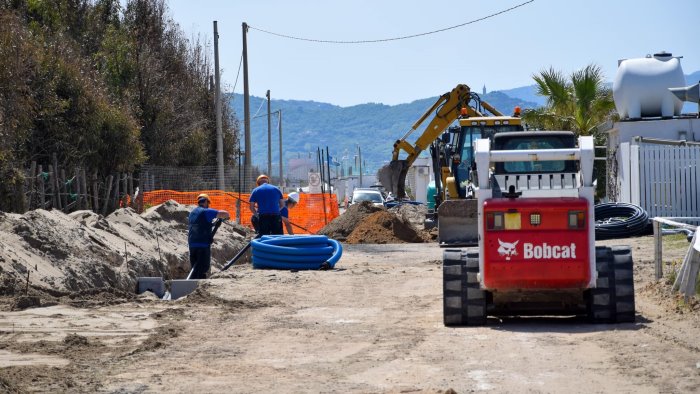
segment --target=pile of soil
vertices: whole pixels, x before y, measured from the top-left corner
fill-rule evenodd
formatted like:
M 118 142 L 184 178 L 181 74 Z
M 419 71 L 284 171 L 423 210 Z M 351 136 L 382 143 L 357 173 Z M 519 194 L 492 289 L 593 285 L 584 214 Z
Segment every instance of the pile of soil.
M 346 242 L 350 244 L 376 244 L 399 243 L 423 243 L 424 239 L 411 224 L 395 214 L 383 210 L 374 213 L 363 220 L 354 230 L 347 239 Z
M 360 203 L 352 205 L 341 215 L 320 230 L 319 230 L 318 234 L 327 236 L 340 241 L 345 241 L 347 238 L 356 228 L 362 222 L 368 217 L 373 214 L 380 211 L 386 211 L 381 207 L 374 206 L 370 201 L 364 201 Z
M 29 281 L 27 295 L 42 295 L 42 302 L 51 297 L 55 299 L 66 297 L 74 302 L 104 296 L 98 301 L 109 303 L 124 298 L 125 293 L 134 294 L 138 277 L 159 276 L 168 279 L 185 278 L 190 268 L 187 242 L 188 216 L 193 207 L 169 201 L 139 214 L 130 208 L 120 209 L 105 217 L 89 211 L 79 211 L 67 215 L 59 211 L 34 210 L 23 214 L 2 213 L 0 224 L 0 296 L 16 297 L 24 294 L 28 275 Z M 251 230 L 231 222 L 226 222 L 218 229 L 212 249 L 212 269 L 220 268 L 244 246 L 253 235 Z M 86 294 L 96 289 L 100 289 L 98 294 Z M 17 307 L 30 307 L 33 305 L 17 305 Z M 118 292 L 104 290 L 115 288 Z

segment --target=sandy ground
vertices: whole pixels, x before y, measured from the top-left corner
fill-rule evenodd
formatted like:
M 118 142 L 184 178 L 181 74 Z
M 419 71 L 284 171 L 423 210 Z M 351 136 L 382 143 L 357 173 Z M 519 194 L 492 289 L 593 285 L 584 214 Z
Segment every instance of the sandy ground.
M 696 304 L 688 306 L 666 293 L 666 285 L 653 281 L 651 236 L 606 244 L 632 243 L 636 263 L 637 323 L 619 325 L 590 325 L 580 318 L 490 318 L 486 328 L 447 328 L 442 325 L 441 250 L 435 244 L 349 245 L 336 270 L 319 272 L 257 271 L 240 265 L 202 285 L 197 292 L 179 301 L 164 302 L 145 295 L 117 305 L 85 308 L 63 305 L 0 313 L 0 391 L 103 392 L 442 392 L 452 389 L 458 393 L 478 391 L 507 392 L 696 392 L 700 386 L 700 309 Z M 666 250 L 668 262 L 682 258 L 683 249 Z

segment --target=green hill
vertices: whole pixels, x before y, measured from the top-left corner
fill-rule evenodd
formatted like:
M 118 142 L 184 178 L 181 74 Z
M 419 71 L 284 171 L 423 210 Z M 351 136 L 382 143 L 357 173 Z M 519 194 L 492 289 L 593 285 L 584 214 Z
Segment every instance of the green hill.
M 273 100 L 271 104 L 272 110 L 282 109 L 283 116 L 284 154 L 286 160 L 316 152 L 317 147 L 329 147 L 332 156 L 340 158 L 347 153 L 351 159 L 360 144 L 368 172 L 372 172 L 389 159 L 394 141 L 402 136 L 423 113 L 429 107 L 434 103 L 437 97 L 433 97 L 393 106 L 375 103 L 370 103 L 346 107 L 311 101 L 283 100 Z M 267 157 L 267 124 L 265 98 L 252 96 L 250 102 L 252 116 L 263 103 L 257 118 L 251 117 L 251 129 L 253 145 L 253 163 L 265 168 Z M 518 105 L 524 108 L 535 107 L 534 103 L 510 97 L 500 92 L 491 92 L 481 98 L 508 114 Z M 243 96 L 236 93 L 231 101 L 234 110 L 243 125 Z M 278 162 L 277 119 L 273 117 L 273 163 Z

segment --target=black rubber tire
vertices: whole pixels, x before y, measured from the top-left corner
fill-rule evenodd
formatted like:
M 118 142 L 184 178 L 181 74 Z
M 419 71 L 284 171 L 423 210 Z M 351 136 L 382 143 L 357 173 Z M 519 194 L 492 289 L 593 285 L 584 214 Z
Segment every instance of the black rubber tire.
M 443 314 L 445 326 L 474 326 L 486 324 L 486 292 L 480 288 L 478 279 L 479 269 L 479 258 L 478 249 L 467 249 L 465 250 L 446 250 L 443 255 Z
M 596 288 L 590 290 L 588 296 L 588 316 L 592 323 L 619 323 L 634 322 L 635 316 L 634 284 L 633 277 L 633 262 L 630 248 L 625 246 L 616 246 L 614 247 L 596 247 L 596 266 L 598 273 Z

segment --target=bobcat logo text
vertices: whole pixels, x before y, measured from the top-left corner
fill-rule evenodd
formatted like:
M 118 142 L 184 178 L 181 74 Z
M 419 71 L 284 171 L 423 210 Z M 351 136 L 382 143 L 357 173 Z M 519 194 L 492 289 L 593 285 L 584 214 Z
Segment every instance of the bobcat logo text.
M 575 243 L 571 243 L 568 245 L 551 245 L 545 242 L 543 244 L 537 245 L 530 243 L 523 243 L 523 259 L 539 259 L 543 260 L 556 259 L 573 259 L 577 258 L 577 247 Z M 517 247 L 520 241 L 519 239 L 512 243 L 504 242 L 498 238 L 499 246 L 497 251 L 501 257 L 505 257 L 505 260 L 510 261 L 512 256 L 518 256 Z

